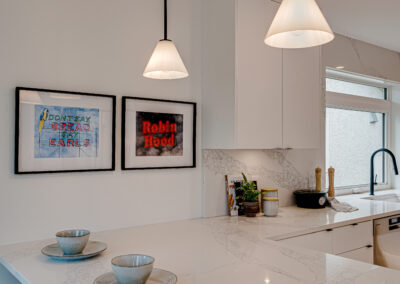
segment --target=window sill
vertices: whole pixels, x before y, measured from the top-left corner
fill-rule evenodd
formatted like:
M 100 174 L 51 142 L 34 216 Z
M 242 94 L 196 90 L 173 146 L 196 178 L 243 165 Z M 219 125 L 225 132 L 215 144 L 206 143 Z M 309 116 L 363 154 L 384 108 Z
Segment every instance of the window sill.
M 369 187 L 356 187 L 352 188 L 338 189 L 335 190 L 335 194 L 336 196 L 353 195 L 362 194 L 366 193 L 370 191 Z M 376 192 L 381 191 L 390 190 L 394 190 L 394 189 L 387 185 L 383 186 L 374 187 Z

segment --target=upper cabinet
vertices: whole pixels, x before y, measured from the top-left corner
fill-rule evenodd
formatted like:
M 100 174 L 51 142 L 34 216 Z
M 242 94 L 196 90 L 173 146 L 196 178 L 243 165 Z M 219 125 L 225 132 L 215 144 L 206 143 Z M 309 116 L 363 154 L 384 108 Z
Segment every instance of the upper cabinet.
M 319 148 L 320 144 L 320 137 L 322 101 L 321 100 L 322 93 L 321 48 L 319 47 L 291 50 L 284 50 L 283 55 L 283 90 L 282 94 L 283 104 L 283 148 Z
M 203 15 L 203 83 L 202 112 L 203 122 L 202 126 L 203 148 L 214 149 L 264 149 L 287 148 L 318 148 L 320 140 L 321 91 L 320 48 L 293 50 L 284 50 L 266 46 L 263 41 L 268 28 L 278 8 L 278 3 L 266 0 L 205 0 Z
M 266 33 L 266 28 L 272 20 L 276 11 L 277 6 L 271 5 L 264 0 L 239 0 L 236 5 L 236 22 L 235 55 L 236 86 L 235 90 L 236 104 L 236 144 L 238 148 L 255 148 L 262 149 L 282 147 L 282 101 L 281 97 L 282 89 L 282 50 L 266 46 L 263 41 Z

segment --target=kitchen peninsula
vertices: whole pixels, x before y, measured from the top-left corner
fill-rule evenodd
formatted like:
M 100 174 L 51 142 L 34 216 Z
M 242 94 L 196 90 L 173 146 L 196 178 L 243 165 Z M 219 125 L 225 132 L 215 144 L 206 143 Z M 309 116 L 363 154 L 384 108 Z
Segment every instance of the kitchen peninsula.
M 277 218 L 269 218 L 221 217 L 189 220 L 93 233 L 92 239 L 108 243 L 108 249 L 99 256 L 85 261 L 65 262 L 51 260 L 40 253 L 41 248 L 55 240 L 44 240 L 0 247 L 1 262 L 22 284 L 91 283 L 98 276 L 111 270 L 111 257 L 128 253 L 145 253 L 155 257 L 155 267 L 172 271 L 178 276 L 178 283 L 288 283 L 398 283 L 400 271 L 393 270 L 324 253 L 283 244 L 274 240 L 298 234 L 302 234 L 342 225 L 370 220 L 400 213 L 400 204 L 381 201 L 361 200 L 357 195 L 350 200 L 360 210 L 350 213 L 338 213 L 329 208 L 318 210 L 309 210 L 292 207 L 281 208 Z

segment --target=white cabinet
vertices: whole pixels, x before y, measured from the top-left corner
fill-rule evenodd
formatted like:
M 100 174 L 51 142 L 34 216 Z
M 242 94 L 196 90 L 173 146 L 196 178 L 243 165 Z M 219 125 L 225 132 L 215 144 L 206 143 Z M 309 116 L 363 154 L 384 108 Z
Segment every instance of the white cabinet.
M 283 148 L 319 148 L 320 144 L 321 98 L 322 89 L 321 80 L 321 50 L 318 46 L 313 48 L 309 48 L 293 50 L 284 50 L 283 55 Z
M 322 232 L 318 232 L 281 240 L 280 242 L 291 245 L 296 246 L 302 247 L 327 253 L 332 253 L 332 248 L 331 233 L 328 231 L 320 231 Z
M 311 249 L 327 253 L 334 254 L 353 259 L 370 263 L 373 263 L 373 228 L 372 221 L 366 221 L 368 222 L 356 223 L 351 225 L 334 228 L 327 230 L 280 240 L 280 242 L 287 244 Z
M 263 149 L 286 148 L 318 148 L 320 140 L 321 89 L 320 48 L 297 50 L 284 50 L 270 47 L 264 44 L 263 40 L 279 6 L 276 2 L 261 0 L 204 0 L 203 27 L 203 91 L 202 95 L 203 139 L 203 147 L 210 149 Z
M 343 257 L 351 259 L 368 263 L 373 264 L 374 264 L 374 250 L 372 246 L 367 246 L 362 248 L 354 250 L 339 254 L 338 255 Z
M 267 28 L 272 20 L 276 11 L 276 4 L 263 0 L 237 0 L 236 51 L 236 86 L 235 90 L 236 100 L 236 126 L 237 148 L 256 148 L 261 149 L 282 147 L 282 50 L 266 46 L 263 41 Z
M 336 228 L 332 230 L 333 253 L 338 254 L 364 247 L 373 245 L 373 226 L 371 221 L 367 221 L 369 222 L 356 223 L 352 225 Z
M 226 149 L 235 147 L 235 111 L 236 107 L 235 96 L 235 31 L 236 13 L 235 0 L 203 0 L 203 42 L 202 75 L 203 79 L 202 86 L 202 133 L 203 145 L 205 148 Z

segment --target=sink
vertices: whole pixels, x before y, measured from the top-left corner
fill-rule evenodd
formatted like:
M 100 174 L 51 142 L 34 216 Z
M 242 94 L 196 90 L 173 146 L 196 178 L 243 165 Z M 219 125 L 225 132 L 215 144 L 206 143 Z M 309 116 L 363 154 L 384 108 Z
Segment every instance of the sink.
M 383 195 L 379 195 L 364 197 L 360 199 L 374 200 L 383 201 L 391 202 L 395 202 L 400 203 L 400 195 L 394 194 L 385 194 Z

